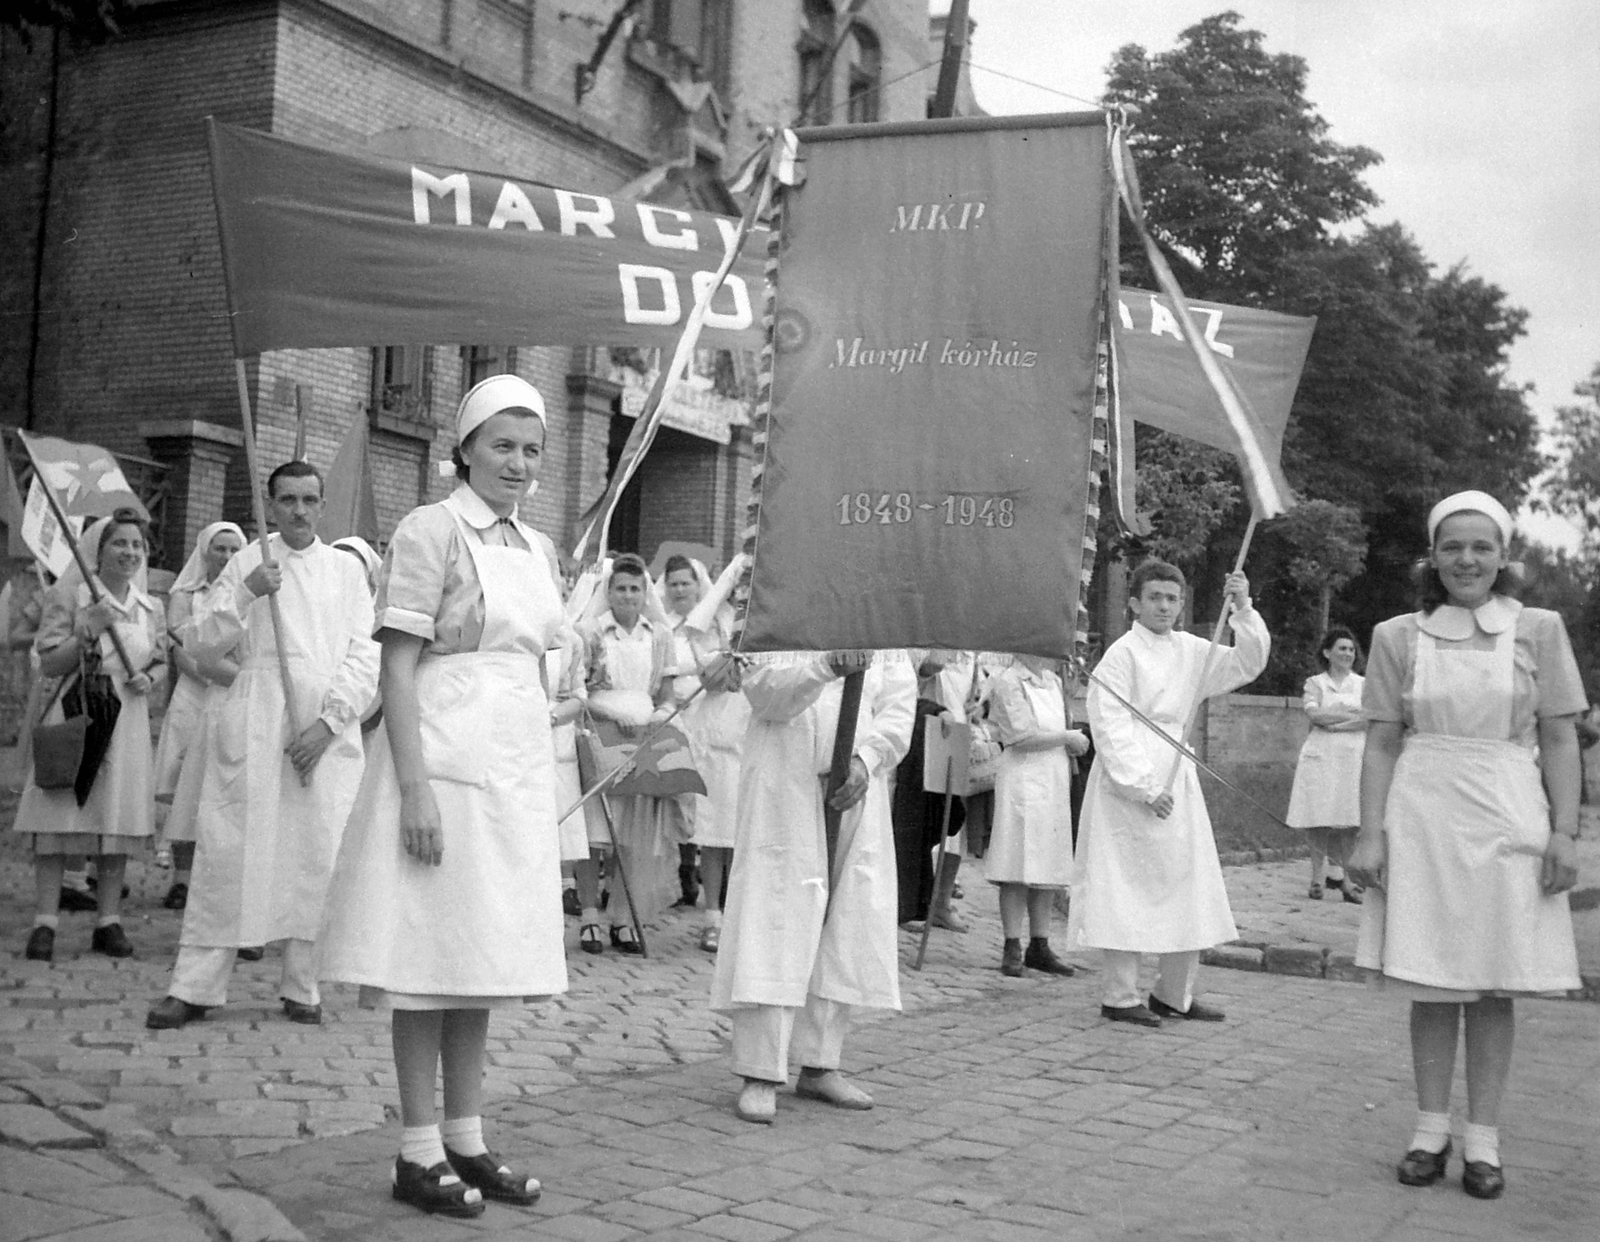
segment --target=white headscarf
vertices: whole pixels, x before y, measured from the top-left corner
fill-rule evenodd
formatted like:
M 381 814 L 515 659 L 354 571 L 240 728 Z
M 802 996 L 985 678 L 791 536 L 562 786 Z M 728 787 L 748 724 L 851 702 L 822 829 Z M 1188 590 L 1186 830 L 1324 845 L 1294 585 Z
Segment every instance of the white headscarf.
M 98 579 L 98 564 L 101 540 L 112 519 L 112 515 L 97 520 L 86 528 L 78 540 L 79 550 L 85 562 Z M 56 586 L 64 598 L 72 599 L 76 597 L 77 588 L 85 583 L 75 558 L 58 580 Z M 132 585 L 142 593 L 148 593 L 148 547 L 146 557 L 132 578 Z
M 365 569 L 369 584 L 374 581 L 382 565 L 382 559 L 366 540 L 358 536 L 347 536 L 332 541 L 331 547 L 345 549 L 355 555 L 362 563 Z
M 1513 520 L 1509 512 L 1497 499 L 1485 492 L 1477 490 L 1468 490 L 1457 493 L 1438 502 L 1429 513 L 1427 524 L 1429 544 L 1434 542 L 1438 527 L 1447 518 L 1460 512 L 1477 512 L 1489 517 L 1499 529 L 1503 548 L 1509 548 L 1513 529 Z
M 248 541 L 243 531 L 235 522 L 219 521 L 205 526 L 198 534 L 194 548 L 170 588 L 170 594 L 189 593 L 205 588 L 209 583 L 205 561 L 205 557 L 216 537 L 223 532 L 231 532 L 239 538 L 243 547 Z

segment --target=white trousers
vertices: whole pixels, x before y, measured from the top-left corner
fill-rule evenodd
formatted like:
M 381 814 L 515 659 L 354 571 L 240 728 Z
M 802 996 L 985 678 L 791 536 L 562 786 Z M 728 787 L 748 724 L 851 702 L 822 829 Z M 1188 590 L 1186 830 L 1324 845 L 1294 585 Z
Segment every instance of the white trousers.
M 237 947 L 207 947 L 180 945 L 168 993 L 195 1006 L 216 1007 L 226 1003 L 228 985 L 236 961 Z M 279 992 L 281 997 L 305 1004 L 316 1005 L 320 1003 L 320 993 L 317 985 L 315 941 L 288 938 L 283 943 L 283 965 Z
M 1176 1010 L 1187 1011 L 1193 998 L 1193 987 L 1197 977 L 1200 955 L 1197 950 L 1158 955 L 1159 975 L 1151 994 Z M 1139 990 L 1138 981 L 1141 954 L 1134 951 L 1103 950 L 1104 989 L 1101 1002 L 1108 1007 L 1123 1008 L 1144 1004 L 1145 999 Z
M 851 1005 L 808 994 L 804 1008 L 760 1005 L 731 1011 L 734 1071 L 743 1077 L 786 1084 L 791 1050 L 802 1068 L 839 1069 L 844 1039 L 850 1025 Z

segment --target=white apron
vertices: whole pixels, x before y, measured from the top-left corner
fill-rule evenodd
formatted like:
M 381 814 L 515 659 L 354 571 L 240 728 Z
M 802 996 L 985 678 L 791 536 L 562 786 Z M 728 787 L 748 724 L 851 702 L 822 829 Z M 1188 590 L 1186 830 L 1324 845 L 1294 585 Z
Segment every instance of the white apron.
M 567 989 L 549 706 L 541 679 L 542 655 L 564 621 L 560 597 L 541 553 L 483 543 L 451 507 L 484 593 L 485 617 L 479 651 L 423 658 L 416 669 L 423 758 L 441 817 L 445 842 L 440 866 L 421 864 L 406 853 L 399 832 L 400 793 L 386 728 L 376 732 L 372 756 L 338 860 L 321 941 L 319 978 L 354 983 L 406 996 L 470 1000 L 551 995 Z
M 258 608 L 246 637 L 239 645 L 240 671 L 216 707 L 201 755 L 204 759 L 196 816 L 197 849 L 179 945 L 240 948 L 289 939 L 313 940 L 316 936 L 340 839 L 362 777 L 364 758 L 358 720 L 351 720 L 329 743 L 306 786 L 300 782 L 285 751 L 290 737 L 283 682 L 271 628 Z M 329 635 L 311 631 L 320 623 L 314 609 L 327 601 L 306 599 L 304 616 L 285 615 L 285 659 L 305 728 L 314 709 L 324 702 L 347 652 L 327 649 Z M 290 552 L 279 550 L 288 589 Z
M 177 787 L 184 758 L 193 747 L 202 729 L 206 709 L 207 685 L 194 678 L 177 672 L 174 662 L 173 673 L 177 681 L 167 707 L 154 760 L 154 791 L 157 799 L 170 801 Z
M 150 837 L 154 830 L 153 788 L 148 695 L 128 692 L 126 669 L 107 631 L 99 639 L 101 671 L 110 676 L 121 704 L 109 747 L 85 804 L 80 809 L 72 789 L 42 790 L 34 783 L 31 764 L 13 824 L 14 830 L 42 834 L 90 834 L 128 838 Z M 113 624 L 134 669 L 143 672 L 156 652 L 141 607 L 154 607 L 138 588 L 130 587 L 127 599 L 120 603 L 108 594 L 102 598 L 122 617 Z M 58 691 L 41 724 L 60 723 L 65 716 Z M 88 587 L 79 587 L 79 609 L 89 606 Z M 84 842 L 83 849 L 93 853 L 95 845 Z M 77 673 L 68 673 L 68 680 L 76 680 Z
M 196 722 L 188 742 L 170 797 L 171 806 L 163 829 L 163 838 L 169 842 L 195 841 L 197 837 L 197 815 L 208 749 L 218 713 L 227 693 L 227 686 L 213 684 L 203 687 L 203 695 Z M 167 741 L 164 731 L 162 741 Z
M 1286 820 L 1290 827 L 1354 827 L 1360 824 L 1360 771 L 1365 745 L 1365 731 L 1334 731 L 1313 726 L 1301 747 L 1294 774 Z M 1323 707 L 1341 706 L 1360 711 L 1363 678 L 1350 673 L 1342 689 L 1330 689 L 1322 697 Z
M 743 743 L 751 715 L 748 701 L 738 692 L 703 693 L 679 716 L 697 769 L 707 788 L 706 795 L 685 794 L 693 840 L 697 846 L 733 848 L 737 829 L 737 807 Z
M 582 786 L 576 747 L 576 722 L 569 722 L 552 729 L 554 810 L 558 816 L 576 804 L 582 795 Z M 580 809 L 559 823 L 559 840 L 560 858 L 563 863 L 588 860 L 590 853 L 585 811 Z M 546 684 L 553 688 L 562 685 L 567 671 L 565 665 L 572 655 L 565 646 L 554 646 L 544 653 Z
M 1038 887 L 1068 887 L 1072 872 L 1071 789 L 1071 761 L 1064 748 L 1030 751 L 1007 748 L 1002 752 L 996 776 L 993 825 L 984 864 L 985 876 L 992 883 L 1020 883 Z M 1045 731 L 1065 727 L 1066 715 L 1061 691 L 1026 680 L 1020 682 L 1037 726 Z
M 1387 889 L 1369 891 L 1363 910 L 1356 964 L 1406 982 L 1459 993 L 1563 991 L 1581 986 L 1567 895 L 1545 896 L 1540 891 L 1542 857 L 1550 836 L 1548 805 L 1535 752 L 1510 740 L 1513 705 L 1516 625 L 1499 632 L 1491 651 L 1441 647 L 1425 630 L 1417 633 L 1413 694 L 1414 732 L 1404 740 L 1386 804 Z
M 908 745 L 915 709 L 915 676 L 909 665 L 879 660 L 866 670 L 857 735 L 860 740 L 869 730 L 898 737 L 898 752 L 874 774 L 864 800 L 843 816 L 839 834 L 836 892 L 829 908 L 822 793 L 839 711 L 842 683 L 818 666 L 817 677 L 828 679 L 809 706 L 787 721 L 753 720 L 746 739 L 737 838 L 711 995 L 711 1009 L 726 1010 L 748 1005 L 803 1006 L 808 994 L 857 1006 L 899 1010 L 897 881 L 890 807 L 889 776 Z

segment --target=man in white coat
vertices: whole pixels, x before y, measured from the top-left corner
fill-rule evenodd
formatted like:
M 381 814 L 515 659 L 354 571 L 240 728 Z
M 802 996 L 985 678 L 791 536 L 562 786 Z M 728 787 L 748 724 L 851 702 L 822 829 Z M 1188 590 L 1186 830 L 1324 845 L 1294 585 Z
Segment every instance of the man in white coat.
M 835 796 L 842 810 L 830 904 L 823 801 L 841 703 L 842 677 L 864 666 L 857 658 L 796 654 L 790 659 L 752 666 L 742 683 L 752 710 L 740 780 L 737 832 L 725 916 L 712 987 L 711 1008 L 732 1013 L 734 1070 L 746 1080 L 737 1111 L 745 1120 L 769 1124 L 775 1116 L 775 1088 L 787 1081 L 791 1047 L 802 1068 L 795 1093 L 853 1110 L 871 1108 L 871 1097 L 839 1074 L 842 1047 L 854 1007 L 899 1009 L 896 878 L 888 780 L 909 746 L 917 700 L 915 669 L 905 657 L 881 659 L 867 665 L 849 778 Z
M 305 461 L 276 468 L 268 480 L 268 507 L 278 531 L 271 539 L 273 566 L 263 564 L 259 542 L 235 555 L 195 615 L 188 647 L 198 656 L 237 649 L 241 670 L 222 703 L 207 745 L 197 817 L 197 853 L 176 963 L 167 995 L 146 1015 L 152 1029 L 179 1027 L 224 1002 L 237 949 L 284 940 L 281 1001 L 290 1020 L 315 1025 L 321 1018 L 314 945 L 340 839 L 359 786 L 364 762 L 359 720 L 376 695 L 379 666 L 372 598 L 359 561 L 321 542 L 315 534 L 322 507 L 322 477 Z M 277 598 L 299 734 L 292 736 L 271 611 L 272 596 Z
M 1199 699 L 1234 690 L 1258 677 L 1267 663 L 1271 638 L 1251 603 L 1248 582 L 1242 573 L 1229 574 L 1225 587 L 1235 644 L 1215 650 L 1207 670 L 1208 640 L 1173 629 L 1182 612 L 1185 581 L 1177 567 L 1153 559 L 1137 567 L 1130 584 L 1133 627 L 1107 650 L 1090 685 L 1088 709 L 1096 750 L 1079 821 L 1067 947 L 1104 949 L 1103 1017 L 1155 1027 L 1165 1018 L 1222 1021 L 1222 1011 L 1193 1000 L 1201 950 L 1237 937 L 1209 818 L 1194 764 L 1185 758 L 1169 791 L 1169 777 L 1178 754 L 1119 700 L 1126 700 L 1175 739 Z M 1159 976 L 1147 1004 L 1138 987 L 1140 953 L 1159 954 Z

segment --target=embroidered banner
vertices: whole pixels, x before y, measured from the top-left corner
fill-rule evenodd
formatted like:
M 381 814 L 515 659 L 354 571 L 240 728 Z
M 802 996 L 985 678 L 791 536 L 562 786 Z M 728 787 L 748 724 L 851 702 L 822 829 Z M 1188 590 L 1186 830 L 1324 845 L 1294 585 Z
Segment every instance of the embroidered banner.
M 920 647 L 1071 655 L 1094 488 L 1090 468 L 1097 334 L 1103 298 L 1110 191 L 1105 117 L 1087 113 L 1025 118 L 979 118 L 801 131 L 804 185 L 783 191 L 769 412 L 758 470 L 754 559 L 741 647 L 751 651 Z
M 274 349 L 417 343 L 498 343 L 674 346 L 701 288 L 709 284 L 738 225 L 733 218 L 552 187 L 513 173 L 423 165 L 301 144 L 230 125 L 208 122 L 212 173 L 237 356 Z M 742 255 L 712 301 L 700 343 L 715 348 L 758 348 L 763 337 L 754 310 L 763 296 L 761 260 Z

